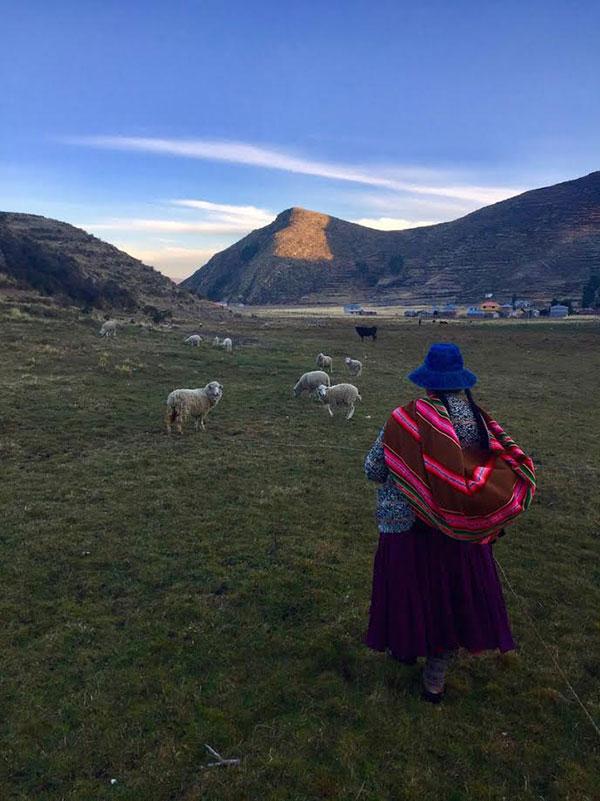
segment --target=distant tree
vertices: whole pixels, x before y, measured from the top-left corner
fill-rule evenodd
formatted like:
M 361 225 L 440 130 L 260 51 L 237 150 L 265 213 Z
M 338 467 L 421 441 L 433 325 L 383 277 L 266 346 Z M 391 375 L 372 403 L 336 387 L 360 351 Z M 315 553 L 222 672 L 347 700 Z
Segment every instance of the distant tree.
M 376 265 L 370 265 L 365 262 L 357 262 L 356 267 L 356 271 L 362 282 L 368 286 L 375 286 L 379 279 L 379 271 Z
M 592 274 L 586 283 L 583 288 L 581 304 L 583 308 L 596 308 L 600 307 L 600 274 Z
M 110 279 L 100 285 L 99 290 L 103 301 L 109 305 L 119 307 L 124 309 L 130 311 L 136 308 L 137 304 L 134 298 L 128 290 L 117 282 Z
M 511 301 L 511 304 L 514 311 L 516 308 L 517 295 L 514 293 L 513 293 Z
M 228 274 L 224 273 L 213 281 L 212 285 L 207 288 L 206 293 L 208 299 L 215 301 L 219 301 L 223 300 L 225 287 L 227 286 L 229 279 Z
M 156 307 L 152 305 L 146 305 L 143 309 L 143 313 L 151 319 L 155 324 L 159 324 L 169 317 L 172 317 L 172 311 L 168 309 L 161 310 Z
M 405 265 L 404 259 L 401 254 L 396 254 L 389 259 L 388 265 L 388 269 L 391 274 L 397 276 L 403 273 Z
M 240 254 L 240 259 L 244 264 L 252 260 L 257 253 L 259 249 L 258 244 L 248 244 L 241 249 Z

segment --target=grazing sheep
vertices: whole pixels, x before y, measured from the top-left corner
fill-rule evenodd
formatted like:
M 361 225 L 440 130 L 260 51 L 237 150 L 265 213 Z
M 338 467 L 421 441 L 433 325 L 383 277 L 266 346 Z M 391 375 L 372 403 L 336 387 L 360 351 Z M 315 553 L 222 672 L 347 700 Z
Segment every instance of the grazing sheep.
M 332 369 L 332 357 L 326 355 L 322 353 L 319 353 L 316 359 L 317 366 L 323 370 L 329 370 L 330 373 Z
M 226 352 L 231 353 L 233 349 L 233 343 L 231 338 L 227 337 L 220 342 L 220 345 Z
M 357 388 L 353 385 L 345 383 L 342 383 L 329 387 L 321 383 L 317 390 L 319 397 L 326 405 L 326 407 L 332 417 L 335 415 L 333 410 L 339 407 L 344 407 L 348 408 L 348 412 L 346 416 L 346 420 L 351 419 L 354 413 L 356 401 L 362 400 Z
M 220 336 L 215 336 L 212 343 L 213 345 L 213 347 L 218 347 L 221 345 L 221 341 L 219 337 Z
M 315 393 L 320 385 L 330 386 L 330 378 L 328 374 L 323 371 L 312 371 L 303 374 L 294 387 L 293 390 L 294 397 L 300 396 L 304 391 L 311 395 Z
M 115 337 L 117 328 L 117 321 L 112 319 L 106 321 L 103 323 L 99 332 L 99 335 L 105 337 Z
M 209 412 L 220 400 L 223 394 L 223 387 L 218 381 L 211 381 L 204 388 L 192 389 L 177 389 L 170 393 L 166 402 L 167 407 L 165 417 L 167 433 L 171 434 L 171 426 L 174 424 L 178 433 L 183 434 L 182 425 L 189 417 L 193 417 L 196 432 L 199 426 L 205 431 L 205 419 Z
M 185 344 L 189 344 L 193 347 L 199 347 L 201 341 L 203 341 L 203 337 L 197 334 L 193 334 L 186 338 L 184 341 Z
M 361 375 L 363 367 L 362 363 L 358 360 L 353 359 L 349 357 L 345 357 L 345 363 L 347 368 L 351 375 L 357 377 Z

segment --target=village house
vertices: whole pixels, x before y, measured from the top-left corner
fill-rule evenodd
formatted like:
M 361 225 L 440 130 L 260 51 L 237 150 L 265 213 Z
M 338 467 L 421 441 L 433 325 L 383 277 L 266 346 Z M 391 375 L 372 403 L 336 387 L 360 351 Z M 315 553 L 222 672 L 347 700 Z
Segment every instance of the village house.
M 432 306 L 430 311 L 425 310 L 419 313 L 420 315 L 429 317 L 442 318 L 451 318 L 456 317 L 458 309 L 456 305 L 451 303 L 446 304 L 437 304 Z
M 480 307 L 483 312 L 488 313 L 499 313 L 501 309 L 500 304 L 496 301 L 489 299 L 483 302 Z
M 458 308 L 454 303 L 448 303 L 438 308 L 438 316 L 448 318 L 452 318 L 456 317 L 458 312 Z

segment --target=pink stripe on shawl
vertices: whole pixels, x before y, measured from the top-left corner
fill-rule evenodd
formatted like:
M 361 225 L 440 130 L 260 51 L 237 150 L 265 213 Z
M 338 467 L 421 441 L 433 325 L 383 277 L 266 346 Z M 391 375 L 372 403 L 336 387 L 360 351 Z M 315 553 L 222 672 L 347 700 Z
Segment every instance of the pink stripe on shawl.
M 450 420 L 443 418 L 431 403 L 423 399 L 416 400 L 417 413 L 431 424 L 435 428 L 458 444 L 460 444 L 459 439 L 453 426 Z
M 397 422 L 410 434 L 411 434 L 416 441 L 421 441 L 421 435 L 420 435 L 417 422 L 410 417 L 402 407 L 399 407 L 392 412 L 392 415 Z

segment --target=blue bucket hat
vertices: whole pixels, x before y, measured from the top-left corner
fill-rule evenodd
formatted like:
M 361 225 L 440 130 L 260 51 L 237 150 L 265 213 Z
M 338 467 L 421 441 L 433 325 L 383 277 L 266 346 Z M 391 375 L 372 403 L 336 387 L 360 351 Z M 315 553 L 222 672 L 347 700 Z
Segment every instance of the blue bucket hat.
M 462 355 L 458 346 L 452 343 L 438 343 L 431 346 L 423 364 L 408 375 L 409 379 L 420 387 L 433 390 L 456 390 L 470 388 L 478 381 L 475 374 L 464 368 Z

